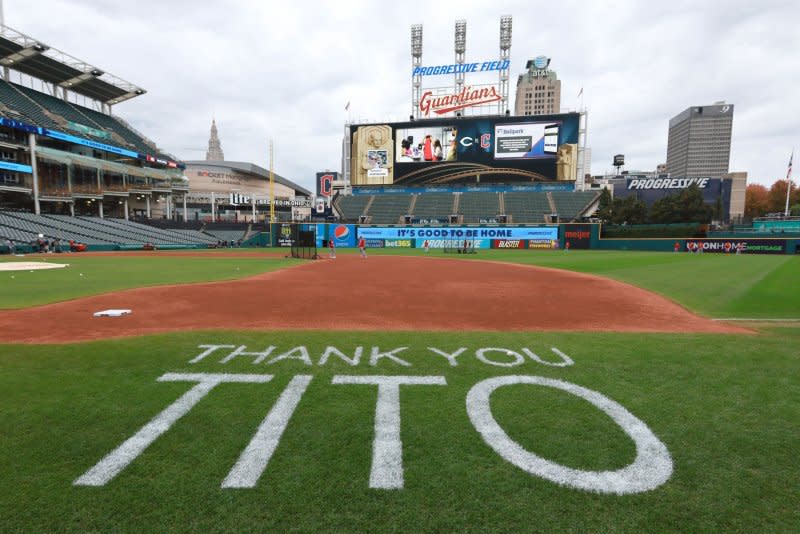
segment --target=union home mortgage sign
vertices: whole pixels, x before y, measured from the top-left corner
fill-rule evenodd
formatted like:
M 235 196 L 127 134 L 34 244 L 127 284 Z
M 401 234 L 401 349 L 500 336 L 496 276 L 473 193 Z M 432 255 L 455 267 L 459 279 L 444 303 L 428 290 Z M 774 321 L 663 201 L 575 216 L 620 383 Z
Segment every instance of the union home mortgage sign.
M 105 486 L 217 387 L 227 388 L 242 384 L 262 384 L 268 388 L 275 375 L 263 373 L 228 373 L 224 367 L 228 362 L 244 360 L 252 363 L 254 371 L 280 369 L 282 361 L 303 362 L 309 373 L 295 375 L 284 388 L 221 483 L 222 488 L 254 488 L 267 468 L 295 411 L 302 408 L 301 402 L 308 387 L 372 388 L 376 396 L 374 421 L 363 423 L 374 428 L 369 487 L 378 490 L 401 490 L 404 486 L 403 447 L 401 439 L 401 392 L 420 387 L 434 387 L 444 395 L 449 395 L 447 377 L 438 374 L 414 375 L 410 352 L 439 363 L 446 368 L 454 368 L 473 358 L 485 365 L 504 369 L 503 374 L 477 381 L 466 394 L 465 409 L 471 424 L 487 446 L 504 460 L 526 473 L 576 490 L 623 495 L 650 491 L 662 485 L 672 476 L 673 464 L 668 449 L 645 423 L 617 402 L 594 390 L 563 380 L 525 374 L 507 374 L 510 368 L 537 366 L 564 368 L 574 365 L 574 359 L 556 347 L 538 354 L 527 347 L 516 348 L 492 347 L 446 349 L 427 347 L 409 351 L 409 347 L 384 347 L 360 345 L 350 350 L 330 345 L 321 351 L 310 350 L 306 345 L 290 347 L 269 346 L 261 350 L 248 349 L 246 345 L 203 344 L 188 362 L 191 366 L 202 361 L 222 366 L 219 372 L 168 372 L 156 378 L 158 382 L 186 382 L 188 390 L 74 481 L 75 486 Z M 526 449 L 507 434 L 493 413 L 490 398 L 495 391 L 508 386 L 547 387 L 577 397 L 612 420 L 635 443 L 636 455 L 632 462 L 617 470 L 595 471 L 572 468 L 547 459 Z M 311 371 L 334 360 L 352 368 L 367 367 L 368 374 L 337 374 L 330 378 L 316 380 Z M 387 371 L 403 370 L 403 374 L 383 374 Z

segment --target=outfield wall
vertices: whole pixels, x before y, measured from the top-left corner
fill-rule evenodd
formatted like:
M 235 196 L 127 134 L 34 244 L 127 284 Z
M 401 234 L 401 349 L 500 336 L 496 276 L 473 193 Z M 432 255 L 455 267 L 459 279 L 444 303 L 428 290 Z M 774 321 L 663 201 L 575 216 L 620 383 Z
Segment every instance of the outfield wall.
M 743 253 L 774 254 L 800 254 L 800 238 L 737 237 L 693 239 L 695 238 L 600 238 L 600 224 L 592 223 L 568 223 L 557 225 L 479 225 L 439 226 L 367 225 L 318 223 L 302 225 L 316 228 L 317 248 L 326 248 L 332 238 L 337 248 L 355 248 L 359 238 L 364 237 L 367 248 L 424 248 L 426 243 L 429 248 L 460 248 L 466 240 L 473 249 L 565 249 L 569 243 L 569 250 L 625 250 L 674 252 L 676 243 L 680 252 L 688 252 L 735 253 L 738 247 Z M 274 224 L 272 246 L 291 246 L 287 231 L 291 224 Z

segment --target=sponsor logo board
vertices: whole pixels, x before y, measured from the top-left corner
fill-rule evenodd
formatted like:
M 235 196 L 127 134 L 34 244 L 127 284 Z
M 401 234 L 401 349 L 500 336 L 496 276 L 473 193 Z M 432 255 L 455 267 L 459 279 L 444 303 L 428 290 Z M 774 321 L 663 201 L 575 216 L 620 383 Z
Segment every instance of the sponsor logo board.
M 492 240 L 492 248 L 499 249 L 522 249 L 527 248 L 527 241 L 518 239 L 516 240 Z
M 733 239 L 731 240 L 688 240 L 685 244 L 685 250 L 690 252 L 727 253 L 738 253 L 757 254 L 784 254 L 786 250 L 786 240 L 747 239 Z
M 414 241 L 410 239 L 388 239 L 386 240 L 379 240 L 384 242 L 384 246 L 387 248 L 414 248 Z M 370 241 L 380 241 L 377 239 L 370 239 Z
M 416 248 L 424 248 L 426 241 L 429 248 L 434 249 L 453 248 L 451 249 L 465 248 L 465 240 L 466 242 L 466 247 L 472 249 L 489 249 L 492 245 L 492 241 L 487 239 L 470 239 L 466 240 L 462 239 L 416 239 L 415 244 Z
M 569 242 L 571 249 L 586 249 L 590 248 L 591 236 L 591 226 L 584 224 L 568 224 L 564 226 L 564 238 L 565 242 Z
M 528 240 L 528 249 L 552 249 L 556 248 L 557 240 L 545 240 L 540 239 L 536 240 Z

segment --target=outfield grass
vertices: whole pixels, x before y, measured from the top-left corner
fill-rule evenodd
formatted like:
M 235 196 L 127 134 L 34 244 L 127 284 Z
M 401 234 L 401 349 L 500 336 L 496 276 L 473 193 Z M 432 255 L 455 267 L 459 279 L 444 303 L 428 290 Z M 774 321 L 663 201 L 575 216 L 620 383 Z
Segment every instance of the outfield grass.
M 433 531 L 510 532 L 797 532 L 800 428 L 800 327 L 760 329 L 757 335 L 544 333 L 189 332 L 69 345 L 0 345 L 0 532 L 62 532 Z M 644 422 L 669 450 L 675 471 L 665 484 L 643 493 L 622 496 L 571 489 L 529 474 L 502 459 L 481 438 L 467 416 L 465 395 L 480 380 L 505 375 L 543 376 L 576 384 L 610 397 Z M 609 276 L 651 289 L 710 316 L 799 317 L 796 256 L 730 256 L 621 252 L 483 251 L 472 258 L 529 263 Z M 555 389 L 518 384 L 497 390 L 491 398 L 492 413 L 507 434 L 524 448 L 554 462 L 580 470 L 618 470 L 634 461 L 635 445 L 610 418 L 585 401 Z M 289 261 L 264 258 L 67 257 L 93 286 L 76 286 L 74 269 L 0 275 L 5 291 L 0 292 L 0 307 L 6 308 L 141 285 L 234 278 L 288 265 Z M 109 483 L 100 487 L 75 486 L 71 483 L 192 387 L 188 382 L 156 382 L 166 372 L 274 374 L 270 384 L 220 384 Z M 447 386 L 401 386 L 400 393 L 404 486 L 401 490 L 369 489 L 377 386 L 331 384 L 334 375 L 444 376 Z M 302 373 L 313 377 L 260 481 L 253 489 L 222 489 L 220 485 L 291 378 Z M 202 344 L 246 345 L 250 352 L 276 346 L 273 355 L 306 345 L 313 365 L 289 360 L 253 365 L 251 355 L 221 364 L 222 352 L 191 365 Z M 527 359 L 516 367 L 491 366 L 479 361 L 474 352 L 481 347 L 528 348 L 547 360 L 557 360 L 549 349 L 555 346 L 575 361 L 571 367 L 551 367 Z M 355 346 L 365 347 L 361 365 L 352 367 L 333 357 L 324 367 L 317 364 L 326 346 L 335 346 L 352 355 Z M 372 346 L 385 350 L 406 346 L 400 354 L 410 368 L 383 358 L 373 368 L 366 363 Z M 427 347 L 451 351 L 466 347 L 455 368 Z M 494 353 L 504 364 L 513 361 Z
M 4 346 L 0 352 L 0 391 L 4 391 L 0 423 L 0 532 L 308 531 L 639 532 L 795 532 L 800 520 L 797 503 L 800 384 L 797 380 L 799 329 L 779 329 L 756 336 L 506 333 L 487 334 L 445 333 L 185 333 L 66 346 Z M 648 425 L 671 452 L 675 472 L 663 486 L 634 496 L 602 495 L 564 487 L 530 475 L 504 461 L 485 444 L 470 423 L 465 410 L 465 394 L 479 380 L 508 373 L 558 378 L 598 391 L 623 405 Z M 491 397 L 494 416 L 512 438 L 536 454 L 579 470 L 619 469 L 633 461 L 634 445 L 609 418 L 585 402 L 560 391 L 531 386 L 511 386 Z M 276 377 L 270 384 L 221 384 L 106 486 L 72 487 L 73 481 L 191 387 L 188 383 L 155 382 L 164 372 L 271 373 Z M 404 490 L 378 490 L 368 488 L 377 387 L 331 384 L 332 375 L 433 375 L 446 377 L 447 386 L 402 386 L 401 390 Z M 314 376 L 263 476 L 254 489 L 220 489 L 222 481 L 289 380 L 298 373 Z M 219 364 L 220 356 L 189 364 L 207 343 L 243 344 L 256 351 L 273 344 L 281 351 L 305 344 L 315 365 L 290 360 L 254 366 L 250 358 Z M 486 346 L 530 349 L 545 357 L 554 345 L 574 359 L 574 366 L 556 369 L 529 360 L 514 368 L 491 367 L 475 359 L 474 350 Z M 351 367 L 335 359 L 321 367 L 315 364 L 327 344 L 352 353 L 354 346 L 409 347 L 402 355 L 411 368 L 384 359 L 375 367 Z M 448 350 L 467 346 L 456 368 L 428 350 L 430 346 Z

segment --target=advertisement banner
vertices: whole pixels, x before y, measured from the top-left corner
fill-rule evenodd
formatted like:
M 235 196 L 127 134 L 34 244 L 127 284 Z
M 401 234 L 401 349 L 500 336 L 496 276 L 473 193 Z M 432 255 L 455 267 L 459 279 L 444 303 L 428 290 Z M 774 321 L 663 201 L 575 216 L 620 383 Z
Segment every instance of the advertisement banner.
M 715 240 L 711 240 L 687 240 L 685 244 L 685 250 L 689 252 L 698 253 L 702 252 L 715 253 L 727 253 L 734 254 L 738 253 L 757 254 L 784 254 L 786 250 L 786 240 L 752 239 L 739 239 Z
M 490 184 L 477 186 L 473 185 L 424 186 L 418 187 L 388 186 L 362 186 L 353 188 L 352 195 L 358 195 L 414 194 L 427 193 L 486 192 L 545 192 L 549 191 L 570 192 L 575 190 L 575 182 L 557 183 L 559 182 L 550 183 L 539 182 L 535 183 L 513 185 L 503 184 Z
M 528 240 L 528 249 L 553 249 L 557 248 L 557 240 Z
M 569 242 L 569 249 L 589 249 L 591 241 L 591 225 L 583 224 L 566 224 L 564 227 L 564 233 L 565 247 L 567 242 Z
M 380 239 L 365 239 L 365 244 L 366 248 L 384 248 L 384 244 L 385 244 L 384 240 Z
M 520 158 L 532 158 L 555 157 L 558 146 L 558 133 L 560 123 L 525 123 L 513 125 L 495 125 L 495 159 Z
M 292 225 L 287 223 L 281 223 L 277 225 L 279 227 L 277 243 L 279 247 L 291 247 L 293 243 L 292 236 Z
M 517 240 L 492 240 L 492 248 L 499 249 L 522 249 L 527 248 L 527 241 L 525 240 L 515 239 Z
M 438 227 L 434 228 L 384 227 L 358 227 L 358 233 L 359 237 L 378 239 L 503 239 L 558 239 L 558 226 L 538 226 L 536 227 Z
M 334 243 L 337 248 L 354 248 L 356 245 L 356 226 L 351 224 L 337 224 L 335 225 L 331 225 L 329 238 L 334 239 Z
M 415 244 L 414 240 L 408 239 L 389 239 L 385 240 L 371 239 L 367 239 L 366 242 L 373 241 L 383 241 L 386 248 L 414 248 Z
M 437 249 L 450 248 L 457 249 L 461 248 L 478 249 L 487 249 L 492 248 L 492 240 L 486 239 L 415 239 L 415 244 L 416 248 L 424 248 L 427 241 L 429 249 Z

